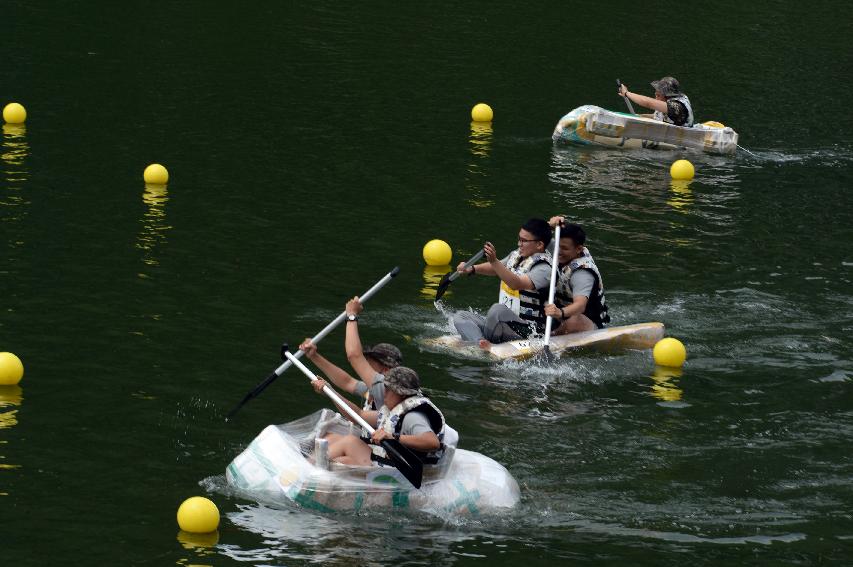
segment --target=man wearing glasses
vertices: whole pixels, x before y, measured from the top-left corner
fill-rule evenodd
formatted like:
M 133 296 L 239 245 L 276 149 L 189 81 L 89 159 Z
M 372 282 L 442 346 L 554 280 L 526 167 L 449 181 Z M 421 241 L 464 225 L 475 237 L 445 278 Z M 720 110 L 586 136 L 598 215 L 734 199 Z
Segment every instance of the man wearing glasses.
M 551 228 L 545 220 L 533 217 L 520 228 L 518 236 L 518 248 L 501 260 L 497 258 L 495 247 L 489 241 L 483 246 L 487 261 L 466 269 L 463 262 L 457 267 L 458 271 L 474 275 L 497 276 L 501 281 L 498 303 L 492 305 L 485 318 L 468 310 L 456 312 L 452 318 L 455 326 L 464 341 L 477 341 L 482 349 L 488 349 L 490 344 L 525 338 L 535 332 L 540 333 L 544 330 L 545 322 L 544 306 L 547 301 L 550 281 L 551 255 L 546 249 L 551 240 Z

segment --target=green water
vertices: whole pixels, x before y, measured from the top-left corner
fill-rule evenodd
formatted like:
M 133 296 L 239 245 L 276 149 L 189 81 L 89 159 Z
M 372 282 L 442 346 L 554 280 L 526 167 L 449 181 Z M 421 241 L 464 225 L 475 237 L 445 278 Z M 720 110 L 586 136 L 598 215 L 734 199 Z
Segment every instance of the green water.
M 850 69 L 853 11 L 848 3 L 718 2 L 690 7 L 678 27 L 668 4 L 651 12 L 631 3 L 503 5 L 479 2 L 422 6 L 393 3 L 7 2 L 0 23 L 3 64 L 0 104 L 19 100 L 30 112 L 25 129 L 4 129 L 0 151 L 0 350 L 18 353 L 27 369 L 19 388 L 0 388 L 0 556 L 4 565 L 83 564 L 271 565 L 392 563 L 601 564 L 627 565 L 844 564 L 853 555 L 851 282 L 853 225 Z M 315 334 L 340 312 L 346 299 L 367 289 L 395 264 L 402 274 L 369 303 L 361 324 L 364 340 L 397 342 L 462 437 L 462 445 L 502 462 L 522 486 L 522 504 L 508 516 L 448 523 L 419 516 L 328 516 L 289 507 L 270 509 L 227 492 L 224 466 L 267 424 L 287 422 L 327 404 L 291 370 L 226 424 L 223 416 L 278 363 L 279 344 Z M 648 352 L 575 357 L 548 368 L 516 363 L 497 365 L 423 350 L 417 341 L 447 332 L 446 317 L 432 305 L 420 250 L 436 236 L 452 244 L 455 262 L 473 253 L 485 238 L 508 252 L 523 219 L 563 212 L 584 224 L 605 280 L 615 325 L 658 320 L 687 345 L 690 360 L 679 377 L 658 372 Z M 613 79 L 651 95 L 648 82 L 668 73 L 678 77 L 702 120 L 716 119 L 736 128 L 748 153 L 727 157 L 690 154 L 698 175 L 687 187 L 669 185 L 668 165 L 681 154 L 553 147 L 549 136 L 558 118 L 581 103 L 623 110 Z M 175 513 L 184 497 L 208 495 L 224 514 L 217 539 L 199 547 L 178 540 Z M 486 308 L 498 294 L 493 280 L 460 280 L 446 297 L 445 308 Z M 166 191 L 146 190 L 140 174 L 151 161 L 165 163 L 172 175 Z M 468 112 L 480 100 L 496 109 L 492 131 L 471 131 Z M 339 330 L 323 341 L 321 351 L 343 364 L 343 335 Z

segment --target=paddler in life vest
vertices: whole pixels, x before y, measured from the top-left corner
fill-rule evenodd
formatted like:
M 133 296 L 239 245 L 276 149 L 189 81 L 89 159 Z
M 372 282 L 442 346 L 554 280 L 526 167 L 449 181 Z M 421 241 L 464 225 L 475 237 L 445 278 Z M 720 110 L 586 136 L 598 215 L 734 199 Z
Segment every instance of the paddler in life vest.
M 584 245 L 587 236 L 582 228 L 576 224 L 566 223 L 563 216 L 554 216 L 549 221 L 549 225 L 556 227 L 559 222 L 561 229 L 560 240 L 557 244 L 558 278 L 555 290 L 555 304 L 547 304 L 544 311 L 546 315 L 554 318 L 559 322 L 553 333 L 557 335 L 593 330 L 603 328 L 610 320 L 606 303 L 602 277 L 588 249 Z
M 453 323 L 464 341 L 478 341 L 480 348 L 488 349 L 490 344 L 526 338 L 535 332 L 540 333 L 544 330 L 545 322 L 544 305 L 548 297 L 550 278 L 551 255 L 546 249 L 552 238 L 550 226 L 542 219 L 534 218 L 527 221 L 520 229 L 518 235 L 518 248 L 501 260 L 497 259 L 495 247 L 489 242 L 485 243 L 484 250 L 487 261 L 466 269 L 464 263 L 460 263 L 456 270 L 472 275 L 497 276 L 501 281 L 498 303 L 492 305 L 485 317 L 469 311 L 457 311 L 453 317 Z
M 658 120 L 679 126 L 692 127 L 694 123 L 694 116 L 691 104 L 687 96 L 681 92 L 679 83 L 674 77 L 663 77 L 662 79 L 652 82 L 651 85 L 656 93 L 654 98 L 649 97 L 630 92 L 626 85 L 620 84 L 619 95 L 655 112 L 651 115 L 646 115 Z
M 368 466 L 375 462 L 382 464 L 390 464 L 384 451 L 378 444 L 384 439 L 396 439 L 415 453 L 426 464 L 438 464 L 444 455 L 445 449 L 443 442 L 446 424 L 442 413 L 421 391 L 419 377 L 415 371 L 406 367 L 400 366 L 390 369 L 385 377 L 385 390 L 384 405 L 377 411 L 364 410 L 347 400 L 343 400 L 376 430 L 370 439 L 364 439 L 350 434 L 330 442 L 328 448 L 328 458 L 347 465 Z M 326 381 L 319 379 L 311 382 L 316 392 L 321 393 Z

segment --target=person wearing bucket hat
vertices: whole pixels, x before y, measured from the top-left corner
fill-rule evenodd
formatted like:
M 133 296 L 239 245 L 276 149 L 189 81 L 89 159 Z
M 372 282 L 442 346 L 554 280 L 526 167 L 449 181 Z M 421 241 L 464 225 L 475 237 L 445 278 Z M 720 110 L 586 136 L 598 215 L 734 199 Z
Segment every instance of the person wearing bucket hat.
M 625 84 L 619 84 L 619 95 L 655 112 L 650 116 L 657 120 L 680 126 L 692 127 L 694 123 L 694 117 L 691 103 L 686 95 L 682 92 L 678 80 L 671 76 L 667 76 L 651 83 L 656 96 L 652 98 L 631 92 Z
M 393 439 L 410 449 L 427 465 L 439 464 L 445 453 L 444 440 L 447 426 L 442 412 L 422 392 L 418 374 L 412 368 L 398 366 L 389 370 L 385 378 L 385 404 L 377 411 L 364 410 L 347 400 L 343 400 L 376 430 L 369 439 L 350 435 L 331 440 L 328 446 L 328 458 L 340 463 L 361 466 L 369 466 L 374 463 L 393 466 L 384 450 L 379 445 L 384 439 Z M 320 394 L 327 383 L 321 378 L 311 383 L 315 390 Z

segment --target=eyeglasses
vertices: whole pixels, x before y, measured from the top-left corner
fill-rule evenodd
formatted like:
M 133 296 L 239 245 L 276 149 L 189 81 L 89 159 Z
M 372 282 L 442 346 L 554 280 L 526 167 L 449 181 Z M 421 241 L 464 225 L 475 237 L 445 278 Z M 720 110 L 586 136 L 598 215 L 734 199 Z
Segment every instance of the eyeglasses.
M 528 243 L 533 242 L 537 242 L 541 240 L 537 239 L 526 239 L 519 237 L 517 242 L 520 244 Z

